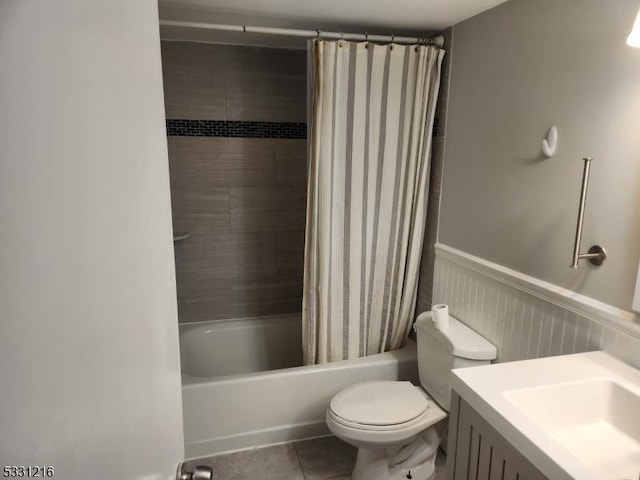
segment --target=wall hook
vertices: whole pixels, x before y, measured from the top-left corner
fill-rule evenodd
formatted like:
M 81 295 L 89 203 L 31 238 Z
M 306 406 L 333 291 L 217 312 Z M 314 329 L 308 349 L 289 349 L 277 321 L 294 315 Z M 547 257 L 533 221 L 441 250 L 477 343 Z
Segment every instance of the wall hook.
M 558 137 L 558 132 L 556 126 L 552 126 L 548 131 L 545 138 L 542 141 L 542 150 L 546 157 L 549 158 L 553 157 L 556 153 Z

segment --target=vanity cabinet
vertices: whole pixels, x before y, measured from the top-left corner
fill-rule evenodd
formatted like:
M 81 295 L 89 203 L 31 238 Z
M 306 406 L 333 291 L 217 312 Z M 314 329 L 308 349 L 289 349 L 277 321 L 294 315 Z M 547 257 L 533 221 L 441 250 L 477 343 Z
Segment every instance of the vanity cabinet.
M 500 434 L 478 413 L 453 390 L 451 399 L 450 412 L 447 469 L 447 480 L 543 480 L 548 479 L 542 473 Z

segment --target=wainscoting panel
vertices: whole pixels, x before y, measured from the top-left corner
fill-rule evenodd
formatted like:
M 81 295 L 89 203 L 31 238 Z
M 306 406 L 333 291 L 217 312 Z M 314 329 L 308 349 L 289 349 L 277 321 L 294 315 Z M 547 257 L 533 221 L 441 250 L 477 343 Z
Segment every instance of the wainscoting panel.
M 444 303 L 449 305 L 451 314 L 496 345 L 498 352 L 497 362 L 504 362 L 597 350 L 602 350 L 640 369 L 640 329 L 633 319 L 621 318 L 620 325 L 613 324 L 611 311 L 604 311 L 600 319 L 593 311 L 593 306 L 575 307 L 576 300 L 568 298 L 566 303 L 558 300 L 550 301 L 552 291 L 548 296 L 535 292 L 541 288 L 532 284 L 528 289 L 524 279 L 518 287 L 502 278 L 506 268 L 478 259 L 483 264 L 482 268 L 472 268 L 475 258 L 444 246 L 436 247 L 436 257 L 434 277 L 433 304 Z M 489 273 L 493 267 L 495 274 Z M 628 315 L 621 311 L 622 317 Z

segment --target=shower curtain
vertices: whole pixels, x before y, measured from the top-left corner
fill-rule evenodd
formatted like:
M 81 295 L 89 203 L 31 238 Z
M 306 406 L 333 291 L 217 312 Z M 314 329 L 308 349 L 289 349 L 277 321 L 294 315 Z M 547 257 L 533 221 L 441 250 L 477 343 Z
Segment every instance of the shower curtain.
M 419 269 L 426 219 L 432 133 L 444 51 L 433 46 L 399 45 L 376 45 L 372 43 L 316 40 L 312 44 L 312 103 L 303 304 L 303 348 L 305 364 L 315 364 L 360 357 L 399 348 L 404 344 L 414 317 Z

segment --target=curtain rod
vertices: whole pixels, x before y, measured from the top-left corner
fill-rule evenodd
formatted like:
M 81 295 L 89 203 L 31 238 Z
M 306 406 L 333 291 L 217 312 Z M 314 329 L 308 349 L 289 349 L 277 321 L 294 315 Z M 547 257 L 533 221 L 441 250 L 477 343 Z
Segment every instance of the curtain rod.
M 383 42 L 391 42 L 401 44 L 414 44 L 419 43 L 433 45 L 442 48 L 444 45 L 444 36 L 438 36 L 431 38 L 426 38 L 410 37 L 390 35 L 374 35 L 354 33 L 328 32 L 317 30 L 309 30 L 238 25 L 215 24 L 207 23 L 179 21 L 165 20 L 160 20 L 160 26 L 167 26 L 191 28 L 240 32 L 291 36 L 307 38 L 319 38 L 326 39 Z

